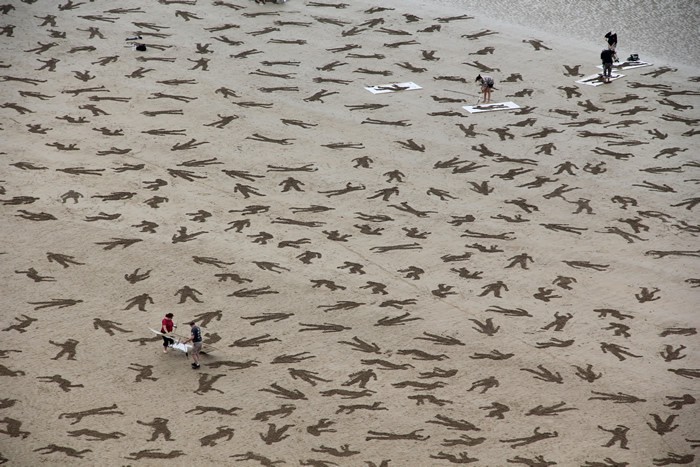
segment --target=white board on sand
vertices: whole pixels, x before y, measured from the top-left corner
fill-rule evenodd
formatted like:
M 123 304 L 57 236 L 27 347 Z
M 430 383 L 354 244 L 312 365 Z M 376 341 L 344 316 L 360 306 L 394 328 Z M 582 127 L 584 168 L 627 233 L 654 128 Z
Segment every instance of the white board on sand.
M 383 85 L 368 86 L 364 88 L 374 94 L 388 93 L 401 91 L 422 89 L 422 87 L 412 82 L 405 82 L 403 83 L 394 83 Z
M 576 83 L 593 86 L 597 86 L 605 84 L 603 80 L 602 74 L 594 74 L 581 79 L 576 81 Z M 625 75 L 613 73 L 611 75 L 611 81 L 616 80 L 625 76 Z
M 494 111 L 519 109 L 521 107 L 513 102 L 508 101 L 508 102 L 493 103 L 476 105 L 474 106 L 463 106 L 462 108 L 466 110 L 471 113 L 477 113 Z
M 613 63 L 613 69 L 626 70 L 644 67 L 650 66 L 654 65 L 652 63 L 641 61 L 627 61 L 623 62 Z M 603 67 L 602 65 L 598 65 L 597 68 L 602 69 Z

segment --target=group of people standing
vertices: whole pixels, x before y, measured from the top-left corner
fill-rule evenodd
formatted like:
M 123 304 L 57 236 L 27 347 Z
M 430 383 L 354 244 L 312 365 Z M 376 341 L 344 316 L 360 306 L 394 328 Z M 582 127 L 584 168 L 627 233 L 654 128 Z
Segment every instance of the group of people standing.
M 193 321 L 189 322 L 191 335 L 183 342 L 185 344 L 192 342 L 192 353 L 193 362 L 191 365 L 193 369 L 200 369 L 200 355 L 203 343 L 202 339 L 201 328 Z M 173 320 L 174 314 L 168 312 L 162 320 L 161 332 L 163 335 L 163 352 L 167 353 L 169 347 L 171 347 L 175 342 L 173 338 L 168 335 L 173 332 L 176 327 Z

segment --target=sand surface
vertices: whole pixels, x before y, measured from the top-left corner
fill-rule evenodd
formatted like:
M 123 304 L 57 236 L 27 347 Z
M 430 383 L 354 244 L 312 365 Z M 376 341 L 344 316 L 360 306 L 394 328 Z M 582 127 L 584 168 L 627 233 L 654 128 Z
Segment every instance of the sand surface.
M 58 2 L 5 0 L 0 8 L 0 146 L 2 310 L 0 316 L 0 459 L 10 465 L 447 466 L 612 466 L 697 465 L 700 459 L 700 356 L 698 352 L 699 210 L 700 71 L 667 63 L 623 71 L 624 78 L 596 87 L 574 82 L 597 72 L 599 49 L 578 47 L 491 23 L 450 6 L 399 1 L 291 2 L 281 5 L 204 0 Z M 160 338 L 152 333 L 166 312 L 174 312 L 179 334 L 187 335 L 189 320 L 197 320 L 212 350 L 196 371 L 180 351 L 163 353 Z M 493 102 L 516 102 L 518 110 L 468 113 L 479 97 L 473 78 L 481 71 L 496 78 Z M 423 89 L 372 95 L 365 86 L 413 82 Z M 147 51 L 134 51 L 125 39 L 140 34 Z

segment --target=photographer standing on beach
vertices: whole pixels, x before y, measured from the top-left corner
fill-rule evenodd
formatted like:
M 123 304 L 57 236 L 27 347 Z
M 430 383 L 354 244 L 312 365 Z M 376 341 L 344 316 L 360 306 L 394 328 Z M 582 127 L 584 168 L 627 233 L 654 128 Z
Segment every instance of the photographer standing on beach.
M 479 74 L 476 78 L 475 82 L 480 83 L 483 97 L 483 103 L 490 103 L 491 93 L 495 83 L 493 78 L 489 76 L 485 75 L 483 76 Z
M 602 51 L 600 56 L 602 61 L 603 69 L 603 83 L 610 83 L 611 81 L 612 68 L 614 60 L 618 60 L 616 54 L 614 50 L 610 48 L 607 48 Z

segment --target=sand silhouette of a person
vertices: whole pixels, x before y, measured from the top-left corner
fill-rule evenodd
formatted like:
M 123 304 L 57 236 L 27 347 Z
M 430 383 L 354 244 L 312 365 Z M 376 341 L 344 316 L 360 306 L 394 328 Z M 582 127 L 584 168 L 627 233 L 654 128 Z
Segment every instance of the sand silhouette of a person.
M 288 177 L 277 185 L 282 187 L 282 192 L 287 192 L 293 190 L 299 192 L 304 192 L 303 188 L 302 188 L 305 184 L 299 180 L 292 177 Z
M 79 430 L 67 431 L 68 436 L 75 437 L 86 436 L 88 441 L 104 441 L 110 439 L 118 439 L 127 436 L 123 433 L 114 431 L 116 432 L 105 433 L 94 430 L 88 429 L 83 429 Z
M 79 198 L 83 198 L 84 196 L 80 193 L 73 190 L 69 190 L 69 191 L 61 195 L 60 198 L 63 204 L 65 204 L 66 203 L 68 199 L 72 199 L 74 204 L 77 204 Z
M 213 123 L 204 124 L 204 126 L 216 127 L 217 128 L 222 129 L 234 120 L 239 118 L 240 117 L 236 115 L 226 116 L 218 114 L 217 113 L 217 117 L 219 117 L 219 120 L 212 122 Z
M 4 424 L 5 428 L 0 431 L 2 433 L 7 435 L 11 437 L 18 437 L 27 438 L 31 433 L 26 431 L 22 431 L 21 429 L 22 422 L 18 420 L 8 417 L 4 417 L 6 418 L 0 419 L 0 424 Z
M 615 356 L 621 361 L 625 361 L 627 356 L 637 358 L 641 358 L 641 355 L 636 355 L 630 352 L 627 347 L 618 344 L 608 343 L 603 342 L 601 345 L 601 350 L 605 353 L 610 353 Z
M 153 365 L 144 365 L 135 363 L 131 363 L 131 366 L 127 367 L 131 370 L 137 371 L 138 373 L 135 378 L 135 382 L 140 382 L 147 379 L 147 380 L 156 381 L 159 379 L 154 377 L 153 376 Z
M 177 303 L 181 304 L 185 303 L 188 298 L 197 303 L 203 303 L 197 296 L 202 294 L 199 291 L 186 285 L 185 284 L 182 288 L 176 291 L 174 295 L 180 295 L 179 302 Z
M 57 360 L 66 354 L 68 360 L 76 360 L 75 356 L 76 354 L 76 347 L 79 342 L 74 339 L 69 339 L 64 342 L 60 343 L 49 340 L 50 344 L 57 346 L 61 348 L 60 352 L 54 357 L 53 356 L 52 360 Z
M 539 287 L 537 293 L 533 294 L 533 297 L 537 299 L 542 301 L 547 302 L 554 298 L 561 298 L 561 296 L 553 294 L 554 289 L 542 287 Z
M 385 290 L 387 286 L 384 284 L 372 281 L 367 281 L 367 285 L 363 286 L 360 286 L 361 289 L 370 289 L 372 293 L 373 294 L 377 294 L 386 295 L 389 293 Z
M 202 373 L 199 378 L 199 385 L 198 389 L 193 392 L 200 395 L 210 391 L 214 391 L 224 395 L 224 392 L 220 390 L 213 387 L 217 380 L 225 376 L 224 374 L 210 375 L 206 373 Z
M 573 316 L 570 312 L 565 315 L 561 315 L 556 311 L 554 315 L 554 320 L 540 329 L 547 330 L 554 328 L 554 331 L 562 331 L 567 323 Z
M 398 195 L 399 193 L 399 188 L 395 186 L 393 187 L 377 190 L 374 195 L 368 196 L 367 199 L 375 199 L 381 197 L 383 201 L 389 201 L 391 196 Z
M 86 449 L 78 451 L 73 448 L 63 446 L 59 446 L 55 444 L 49 444 L 49 445 L 32 450 L 38 452 L 42 454 L 50 454 L 58 452 L 62 453 L 70 457 L 83 458 L 83 454 L 93 451 L 90 449 Z
M 501 440 L 498 441 L 505 443 L 512 443 L 510 447 L 513 449 L 546 439 L 558 437 L 558 431 L 548 432 L 540 432 L 540 427 L 536 427 L 533 432 L 533 435 L 525 437 L 509 439 Z
M 472 391 L 478 388 L 482 388 L 480 392 L 482 395 L 490 389 L 494 388 L 499 387 L 500 384 L 497 379 L 493 376 L 475 381 L 472 385 L 467 391 L 471 392 Z
M 505 268 L 510 268 L 514 267 L 518 265 L 523 269 L 528 269 L 528 262 L 534 262 L 534 259 L 526 253 L 523 253 L 512 257 L 508 259 L 511 261 Z
M 500 419 L 504 419 L 504 414 L 510 411 L 510 409 L 507 405 L 496 402 L 492 402 L 491 405 L 479 407 L 481 409 L 489 411 L 486 417 L 490 417 Z
M 152 442 L 157 440 L 161 435 L 167 441 L 174 441 L 172 434 L 170 430 L 167 426 L 169 420 L 161 417 L 156 417 L 150 422 L 144 422 L 137 419 L 136 423 L 152 428 L 153 431 L 150 438 L 148 441 Z
M 362 275 L 365 274 L 364 267 L 362 264 L 347 261 L 346 260 L 342 266 L 338 266 L 337 269 L 347 269 L 350 274 L 358 274 Z
M 661 290 L 657 288 L 650 289 L 646 287 L 642 287 L 639 293 L 635 294 L 635 298 L 640 302 L 638 303 L 644 303 L 650 301 L 655 301 L 662 298 L 655 295 Z
M 15 273 L 24 274 L 35 282 L 55 282 L 55 278 L 51 276 L 41 276 L 34 268 L 30 268 L 24 271 L 16 270 Z
M 482 297 L 487 295 L 491 293 L 497 298 L 501 298 L 501 294 L 503 290 L 507 291 L 509 290 L 506 284 L 500 280 L 493 283 L 486 285 L 482 287 L 483 291 L 478 296 Z
M 664 405 L 674 410 L 678 410 L 682 409 L 686 405 L 692 405 L 696 403 L 696 398 L 689 394 L 685 394 L 681 396 L 665 396 L 670 402 Z
M 54 253 L 48 252 L 47 255 L 47 259 L 50 263 L 55 262 L 59 264 L 65 268 L 67 268 L 71 265 L 82 265 L 86 264 L 75 260 L 73 256 L 58 253 Z
M 612 436 L 608 442 L 602 445 L 604 447 L 612 447 L 615 443 L 619 443 L 619 447 L 622 449 L 629 449 L 627 446 L 628 443 L 627 434 L 630 428 L 623 425 L 618 425 L 614 428 L 610 429 L 606 429 L 599 425 L 598 427 L 600 430 L 605 431 L 612 434 Z
M 233 438 L 234 434 L 234 429 L 230 427 L 226 426 L 218 426 L 216 432 L 205 436 L 199 439 L 201 446 L 214 446 L 221 440 L 225 438 L 225 441 L 229 441 Z
M 93 325 L 94 329 L 98 330 L 101 328 L 111 336 L 114 336 L 114 331 L 118 331 L 124 333 L 131 333 L 132 331 L 121 328 L 121 323 L 116 322 L 108 320 L 104 320 L 96 317 L 93 321 Z
M 626 337 L 624 338 L 632 337 L 629 333 L 630 327 L 621 323 L 611 322 L 608 327 L 602 329 L 608 330 L 612 330 L 615 336 Z
M 70 392 L 72 388 L 81 388 L 85 386 L 81 384 L 74 384 L 60 375 L 57 374 L 52 376 L 40 376 L 36 378 L 42 382 L 52 383 L 56 383 L 60 386 L 58 387 L 65 392 Z
M 150 303 L 150 304 L 154 304 L 154 302 L 150 295 L 146 293 L 138 295 L 127 300 L 127 305 L 123 310 L 129 310 L 134 307 L 137 307 L 139 311 L 146 311 L 146 305 Z

